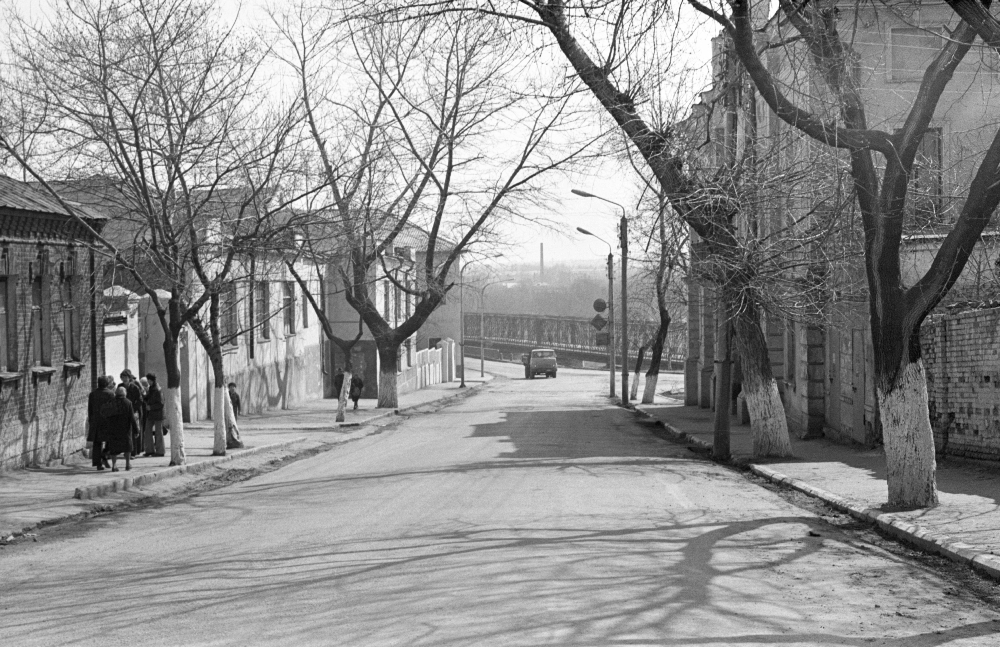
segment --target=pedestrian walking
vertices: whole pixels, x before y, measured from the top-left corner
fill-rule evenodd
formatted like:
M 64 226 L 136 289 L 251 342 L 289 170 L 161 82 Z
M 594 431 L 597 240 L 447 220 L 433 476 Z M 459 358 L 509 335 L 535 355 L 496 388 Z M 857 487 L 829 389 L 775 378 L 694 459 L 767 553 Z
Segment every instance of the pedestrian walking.
M 99 471 L 103 471 L 106 467 L 110 467 L 105 456 L 104 447 L 107 438 L 106 423 L 101 411 L 103 405 L 114 400 L 114 393 L 108 389 L 108 381 L 106 376 L 100 376 L 97 380 L 97 388 L 88 395 L 88 426 L 87 441 L 91 448 L 91 457 L 92 465 Z
M 145 400 L 147 415 L 143 435 L 143 443 L 145 450 L 145 456 L 157 456 L 161 457 L 165 455 L 165 450 L 163 436 L 164 404 L 161 390 L 157 383 L 156 374 L 150 373 L 146 375 L 149 385 Z
M 353 403 L 353 409 L 358 410 L 358 402 L 361 396 L 364 385 L 362 378 L 356 374 L 351 377 L 349 396 Z
M 118 472 L 117 461 L 119 454 L 124 454 L 127 471 L 131 469 L 130 461 L 133 448 L 133 438 L 138 430 L 132 406 L 128 399 L 126 386 L 119 386 L 116 391 L 115 398 L 102 404 L 101 412 L 106 421 L 107 440 L 106 453 L 111 457 L 111 472 Z
M 228 384 L 229 395 L 234 415 L 237 420 L 241 413 L 241 400 L 236 390 L 236 385 L 233 381 Z
M 145 395 L 138 382 L 130 370 L 126 368 L 121 374 L 122 385 L 126 390 L 127 398 L 132 408 L 133 416 L 138 418 L 137 423 L 133 428 L 132 449 L 133 456 L 138 455 L 142 450 L 142 429 L 144 428 L 141 422 L 141 411 L 144 405 L 143 399 Z
M 227 439 L 227 450 L 232 449 L 241 449 L 245 446 L 241 438 L 239 428 L 236 419 L 239 415 L 241 407 L 241 401 L 236 389 L 236 385 L 233 381 L 228 384 L 228 392 L 234 416 L 232 420 L 226 419 Z

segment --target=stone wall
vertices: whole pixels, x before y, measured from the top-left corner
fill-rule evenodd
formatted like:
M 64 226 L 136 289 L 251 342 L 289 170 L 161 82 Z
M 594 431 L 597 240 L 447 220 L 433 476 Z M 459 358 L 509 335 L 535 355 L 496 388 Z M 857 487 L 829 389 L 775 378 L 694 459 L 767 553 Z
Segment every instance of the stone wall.
M 922 352 L 927 373 L 931 420 L 938 450 L 951 455 L 994 460 L 1000 460 L 1000 345 L 1000 307 L 929 317 L 921 329 Z

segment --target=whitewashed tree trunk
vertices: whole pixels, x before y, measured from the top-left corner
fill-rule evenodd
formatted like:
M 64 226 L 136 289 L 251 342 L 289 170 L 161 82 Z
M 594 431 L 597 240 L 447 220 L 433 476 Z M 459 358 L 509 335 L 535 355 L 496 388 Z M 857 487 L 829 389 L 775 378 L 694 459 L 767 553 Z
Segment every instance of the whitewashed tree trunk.
M 227 449 L 240 449 L 244 447 L 231 399 L 228 389 L 223 389 L 224 393 L 224 408 L 226 429 L 225 440 Z
M 934 439 L 929 417 L 929 406 L 925 374 L 922 359 L 903 367 L 895 388 L 887 393 L 878 388 L 877 396 L 881 418 L 887 466 L 888 505 L 895 508 L 921 508 L 936 505 L 938 501 L 936 487 L 936 465 Z
M 212 416 L 213 418 L 213 456 L 224 456 L 226 453 L 226 428 L 225 411 L 226 389 L 217 387 L 214 389 L 213 408 Z
M 391 365 L 389 371 L 379 371 L 378 408 L 389 408 L 394 409 L 398 407 L 397 376 L 394 365 Z
M 642 401 L 643 404 L 653 404 L 655 401 L 655 393 L 658 381 L 658 374 L 651 375 L 647 374 L 645 378 L 645 383 Z M 637 377 L 636 382 L 639 381 Z
M 345 370 L 343 373 L 343 381 L 338 398 L 338 404 L 336 418 L 336 422 L 344 422 L 346 419 L 346 412 L 350 383 L 353 376 L 350 371 Z
M 742 387 L 750 415 L 753 458 L 792 456 L 785 410 L 782 404 L 776 381 L 771 370 L 767 341 L 761 326 L 758 304 L 749 298 L 737 298 L 733 294 L 723 293 L 727 303 L 741 303 L 741 308 L 733 318 L 734 341 L 741 360 L 743 378 Z M 726 407 L 730 405 L 727 398 Z
M 630 390 L 630 401 L 637 399 L 638 387 L 639 381 L 640 371 L 635 371 Z
M 169 428 L 168 438 L 171 458 L 170 465 L 181 465 L 186 464 L 186 456 L 184 446 L 184 432 L 180 388 L 163 388 L 165 421 Z
M 785 412 L 780 396 L 776 380 L 772 379 L 765 381 L 744 381 L 743 393 L 749 410 L 751 423 L 752 450 L 754 457 L 790 457 L 792 453 Z

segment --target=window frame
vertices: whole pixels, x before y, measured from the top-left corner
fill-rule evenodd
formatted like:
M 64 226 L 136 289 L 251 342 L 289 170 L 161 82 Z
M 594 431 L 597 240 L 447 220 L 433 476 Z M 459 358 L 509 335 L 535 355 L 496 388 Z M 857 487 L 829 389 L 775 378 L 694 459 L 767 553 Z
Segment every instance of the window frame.
M 77 291 L 78 279 L 76 269 L 77 258 L 75 250 L 70 249 L 60 267 L 60 280 L 59 293 L 63 326 L 63 350 L 64 362 L 80 362 L 82 358 L 80 317 L 77 305 Z
M 31 276 L 30 301 L 30 310 L 31 314 L 29 331 L 32 348 L 32 366 L 52 367 L 51 343 L 52 339 L 51 302 L 51 276 L 49 272 L 48 253 L 46 249 L 40 249 L 36 258 L 29 266 Z
M 283 329 L 286 336 L 296 335 L 295 316 L 295 282 L 287 280 L 281 282 L 283 286 L 282 299 L 283 321 Z
M 261 342 L 270 340 L 270 290 L 269 281 L 259 280 L 254 283 L 254 311 L 255 316 L 254 327 L 259 326 L 260 331 L 259 338 Z
M 239 347 L 239 330 L 238 291 L 235 283 L 230 283 L 220 292 L 220 334 L 223 348 Z

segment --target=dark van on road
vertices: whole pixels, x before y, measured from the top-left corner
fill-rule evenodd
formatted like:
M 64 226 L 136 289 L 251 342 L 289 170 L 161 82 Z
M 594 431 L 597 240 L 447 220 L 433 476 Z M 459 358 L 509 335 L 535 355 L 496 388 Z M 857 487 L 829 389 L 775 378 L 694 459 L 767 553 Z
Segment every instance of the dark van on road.
M 557 363 L 555 350 L 541 348 L 539 349 L 533 349 L 527 354 L 522 354 L 522 360 L 525 370 L 525 379 L 533 379 L 535 375 L 544 374 L 549 377 L 556 378 L 557 372 Z

